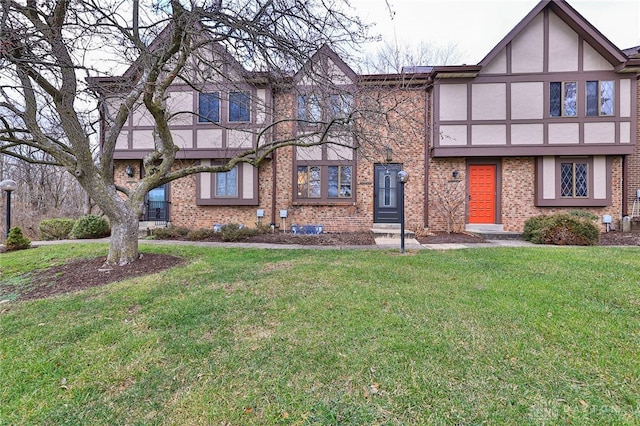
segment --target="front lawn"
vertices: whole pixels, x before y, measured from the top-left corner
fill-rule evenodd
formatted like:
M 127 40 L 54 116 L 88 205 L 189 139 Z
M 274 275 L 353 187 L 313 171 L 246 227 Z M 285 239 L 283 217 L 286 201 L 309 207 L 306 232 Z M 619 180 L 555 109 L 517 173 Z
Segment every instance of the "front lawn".
M 169 253 L 186 258 L 186 263 L 165 272 L 43 300 L 0 303 L 0 424 L 182 425 L 361 424 L 417 425 L 480 424 L 640 424 L 640 248 L 488 248 L 448 251 L 422 251 L 401 256 L 397 251 L 269 250 L 142 245 L 144 252 Z M 106 254 L 106 245 L 75 244 L 45 247 L 0 255 L 0 287 L 29 279 L 21 274 L 72 258 Z

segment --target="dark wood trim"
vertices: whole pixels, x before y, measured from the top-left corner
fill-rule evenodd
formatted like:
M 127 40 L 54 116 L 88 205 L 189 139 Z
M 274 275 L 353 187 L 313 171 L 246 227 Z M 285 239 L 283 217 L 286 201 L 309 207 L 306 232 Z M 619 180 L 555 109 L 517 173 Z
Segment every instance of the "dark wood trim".
M 455 157 L 483 157 L 490 156 L 494 157 L 498 156 L 503 157 L 540 156 L 573 155 L 625 155 L 634 153 L 634 144 L 610 144 L 606 145 L 588 144 L 560 145 L 546 145 L 524 146 L 516 146 L 512 145 L 508 147 L 504 146 L 476 147 L 461 146 L 447 147 L 437 147 L 433 148 L 431 153 L 434 158 Z
M 202 174 L 196 174 L 196 205 L 201 206 L 238 206 L 259 205 L 259 200 L 258 173 L 258 169 L 254 168 L 253 179 L 253 198 L 243 198 L 244 194 L 244 167 L 254 167 L 250 165 L 245 163 L 241 163 L 237 165 L 238 169 L 237 176 L 238 193 L 237 197 L 217 197 L 215 194 L 215 187 L 216 183 L 215 178 L 215 173 L 210 173 L 211 183 L 210 181 L 211 194 L 210 198 L 202 198 L 200 195 Z
M 613 157 L 606 157 L 606 168 L 605 172 L 606 176 L 606 199 L 594 199 L 593 195 L 595 183 L 594 178 L 594 156 L 582 157 L 574 155 L 570 156 L 555 157 L 555 193 L 556 195 L 554 199 L 542 199 L 543 193 L 544 178 L 543 171 L 543 157 L 536 157 L 535 188 L 536 188 L 535 201 L 535 207 L 604 207 L 612 205 L 612 165 Z M 584 198 L 564 198 L 559 195 L 561 192 L 561 185 L 560 164 L 563 162 L 586 162 L 588 165 L 588 190 L 589 196 Z

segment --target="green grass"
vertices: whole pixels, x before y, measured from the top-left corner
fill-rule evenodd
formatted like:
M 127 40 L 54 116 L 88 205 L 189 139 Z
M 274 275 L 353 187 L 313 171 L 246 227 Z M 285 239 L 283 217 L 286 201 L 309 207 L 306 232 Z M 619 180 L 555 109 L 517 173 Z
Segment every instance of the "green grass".
M 520 248 L 423 251 L 402 256 L 393 251 L 257 250 L 145 245 L 142 251 L 172 253 L 188 259 L 187 264 L 158 274 L 46 300 L 0 304 L 0 424 L 260 425 L 269 424 L 301 425 L 528 424 L 640 424 L 640 249 L 631 248 Z M 2 254 L 0 286 L 31 270 L 58 263 L 67 258 L 105 254 L 105 245 L 73 244 Z

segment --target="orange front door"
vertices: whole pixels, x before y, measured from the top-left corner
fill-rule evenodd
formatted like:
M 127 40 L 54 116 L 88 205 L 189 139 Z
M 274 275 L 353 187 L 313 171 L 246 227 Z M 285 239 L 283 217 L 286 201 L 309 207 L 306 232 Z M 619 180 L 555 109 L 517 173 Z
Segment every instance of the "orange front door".
M 496 223 L 495 211 L 496 207 L 496 165 L 470 165 L 468 171 L 469 184 L 468 207 L 468 222 L 477 224 Z

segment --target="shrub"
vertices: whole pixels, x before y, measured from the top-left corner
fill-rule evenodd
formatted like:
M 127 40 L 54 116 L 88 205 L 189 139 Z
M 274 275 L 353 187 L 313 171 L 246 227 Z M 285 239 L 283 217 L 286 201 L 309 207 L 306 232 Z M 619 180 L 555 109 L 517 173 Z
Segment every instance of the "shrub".
M 534 243 L 539 244 L 570 245 L 598 245 L 600 232 L 597 226 L 591 219 L 568 213 L 559 213 L 548 216 L 539 216 L 530 219 L 525 222 L 525 231 L 523 234 L 523 238 Z
M 212 229 L 205 228 L 189 231 L 186 237 L 189 240 L 196 241 L 200 241 L 208 239 L 214 235 L 215 231 Z
M 261 235 L 270 233 L 273 231 L 270 224 L 259 222 L 258 223 L 257 221 L 255 230 L 258 235 Z
M 80 239 L 95 238 L 100 238 L 110 235 L 110 229 L 109 224 L 105 218 L 97 215 L 89 214 L 78 219 L 73 227 L 71 234 L 74 238 Z
M 235 223 L 231 223 L 222 226 L 220 231 L 222 240 L 229 242 L 241 241 L 250 237 L 258 234 L 258 230 L 248 228 Z
M 61 240 L 70 238 L 71 233 L 76 222 L 74 219 L 66 218 L 54 218 L 52 219 L 45 219 L 40 222 L 38 229 L 42 240 Z
M 571 214 L 570 215 L 587 219 L 593 221 L 598 221 L 599 217 L 591 212 L 579 210 L 574 210 L 567 213 Z
M 524 224 L 523 237 L 524 240 L 538 244 L 542 243 L 539 240 L 541 230 L 547 217 L 548 216 L 543 215 L 537 216 L 527 219 Z
M 25 237 L 20 227 L 12 227 L 7 238 L 6 243 L 7 250 L 20 250 L 29 248 L 31 243 L 29 239 Z
M 172 225 L 167 227 L 157 228 L 153 229 L 152 233 L 155 238 L 162 239 L 177 239 L 186 236 L 190 231 L 188 228 L 178 227 Z

